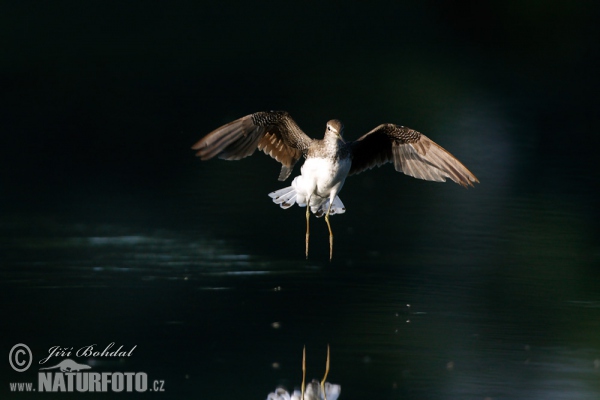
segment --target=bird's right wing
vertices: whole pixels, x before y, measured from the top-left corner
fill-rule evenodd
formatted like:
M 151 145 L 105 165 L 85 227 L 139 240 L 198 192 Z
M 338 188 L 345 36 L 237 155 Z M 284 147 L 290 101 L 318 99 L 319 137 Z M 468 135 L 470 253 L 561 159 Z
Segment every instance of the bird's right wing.
M 302 131 L 286 111 L 271 111 L 254 113 L 231 122 L 211 132 L 191 147 L 198 152 L 195 154 L 203 160 L 207 160 L 216 156 L 228 160 L 238 160 L 253 154 L 257 148 L 282 164 L 282 168 L 279 178 L 280 182 L 287 179 L 296 163 L 307 151 L 312 140 Z
M 382 124 L 350 144 L 353 156 L 350 175 L 358 173 L 392 161 L 396 170 L 412 177 L 432 181 L 444 182 L 448 178 L 462 186 L 467 187 L 479 182 L 475 176 L 457 159 L 453 155 L 424 135 L 417 131 L 406 127 L 392 124 Z

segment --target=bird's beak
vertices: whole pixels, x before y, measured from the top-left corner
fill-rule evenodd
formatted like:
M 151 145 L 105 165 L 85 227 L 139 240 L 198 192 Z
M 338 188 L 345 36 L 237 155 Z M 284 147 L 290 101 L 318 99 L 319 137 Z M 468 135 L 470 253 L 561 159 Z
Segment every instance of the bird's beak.
M 336 133 L 338 137 L 344 144 L 346 143 L 341 134 L 341 133 L 338 132 Z

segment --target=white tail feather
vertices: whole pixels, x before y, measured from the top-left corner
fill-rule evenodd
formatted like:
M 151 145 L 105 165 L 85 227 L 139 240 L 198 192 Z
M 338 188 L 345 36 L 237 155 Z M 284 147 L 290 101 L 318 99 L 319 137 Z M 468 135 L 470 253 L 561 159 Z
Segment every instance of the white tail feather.
M 346 209 L 339 196 L 336 196 L 333 202 L 329 211 L 329 214 L 332 215 L 345 213 Z M 311 207 L 311 210 L 317 217 L 321 217 L 326 214 L 329 207 L 329 199 L 319 206 L 315 206 Z
M 286 209 L 296 204 L 301 207 L 306 207 L 306 203 L 300 200 L 294 187 L 290 186 L 290 187 L 283 188 L 268 194 L 272 198 L 274 203 L 280 205 L 281 208 Z M 326 200 L 319 204 L 314 204 L 312 200 L 311 212 L 318 217 L 322 217 L 327 211 L 329 207 L 329 199 Z M 345 213 L 346 209 L 340 198 L 336 195 L 330 210 L 330 215 L 340 214 Z M 300 199 L 305 199 L 302 195 Z
M 296 203 L 296 192 L 294 188 L 290 186 L 276 191 L 269 194 L 275 204 L 279 204 L 281 208 L 286 209 L 292 206 Z

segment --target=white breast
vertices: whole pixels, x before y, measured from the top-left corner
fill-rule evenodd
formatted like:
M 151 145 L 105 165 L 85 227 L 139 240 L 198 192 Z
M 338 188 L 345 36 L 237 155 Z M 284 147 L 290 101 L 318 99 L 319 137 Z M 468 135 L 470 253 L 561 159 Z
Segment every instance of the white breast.
M 320 158 L 308 158 L 305 162 L 301 169 L 301 175 L 294 180 L 293 185 L 297 192 L 306 197 L 315 194 L 324 200 L 334 198 L 341 189 L 350 169 L 351 161 L 348 159 L 336 164 L 330 159 Z M 318 199 L 311 200 L 311 204 Z

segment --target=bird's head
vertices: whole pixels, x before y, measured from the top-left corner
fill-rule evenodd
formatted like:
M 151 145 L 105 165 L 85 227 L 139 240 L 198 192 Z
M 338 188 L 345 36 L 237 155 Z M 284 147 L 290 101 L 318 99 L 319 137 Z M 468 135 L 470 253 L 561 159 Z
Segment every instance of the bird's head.
M 345 143 L 343 137 L 344 126 L 343 126 L 342 122 L 336 119 L 329 121 L 326 126 L 325 137 L 325 138 L 329 137 L 334 138 L 338 140 L 340 140 Z

